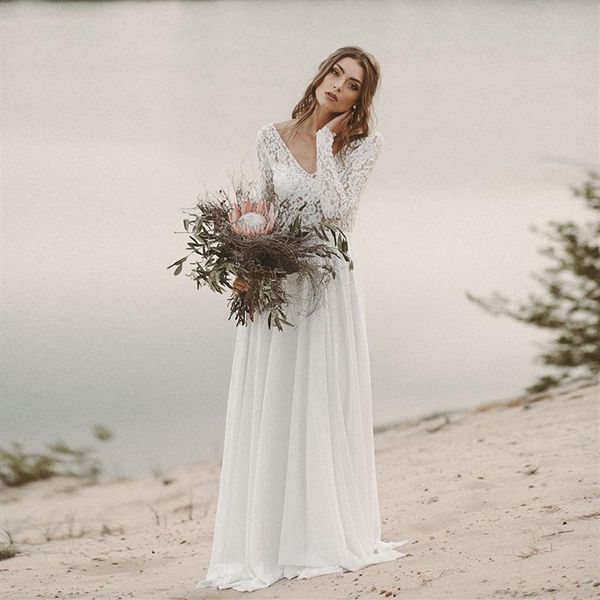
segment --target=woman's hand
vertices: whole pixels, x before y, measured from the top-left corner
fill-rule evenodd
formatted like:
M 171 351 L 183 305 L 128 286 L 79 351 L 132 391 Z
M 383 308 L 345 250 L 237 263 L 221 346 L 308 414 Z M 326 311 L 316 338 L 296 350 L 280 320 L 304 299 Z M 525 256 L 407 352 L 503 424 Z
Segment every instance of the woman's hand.
M 236 278 L 233 283 L 233 287 L 239 291 L 247 291 L 250 289 L 250 285 L 242 279 L 240 277 L 236 276 Z
M 331 130 L 337 135 L 341 134 L 347 125 L 353 112 L 352 108 L 338 115 L 325 124 L 325 127 L 327 127 Z

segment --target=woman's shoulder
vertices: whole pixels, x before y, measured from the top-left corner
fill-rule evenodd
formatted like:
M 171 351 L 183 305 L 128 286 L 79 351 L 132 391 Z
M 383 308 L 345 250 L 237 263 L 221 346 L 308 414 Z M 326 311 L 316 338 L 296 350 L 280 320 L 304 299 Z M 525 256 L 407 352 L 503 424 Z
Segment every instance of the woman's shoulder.
M 384 137 L 380 131 L 372 128 L 367 135 L 357 138 L 350 142 L 350 148 L 353 150 L 357 150 L 361 149 L 360 153 L 368 150 L 374 147 L 380 149 L 383 147 Z
M 363 139 L 367 141 L 383 143 L 384 139 L 383 135 L 379 130 L 375 129 L 371 129 L 367 135 Z
M 275 128 L 280 133 L 288 129 L 292 125 L 295 120 L 287 120 L 289 121 L 275 122 L 270 122 L 266 123 L 259 128 L 258 131 L 261 132 Z
M 274 123 L 267 123 L 258 128 L 257 137 L 259 137 L 259 138 L 271 128 L 274 126 Z
M 383 134 L 377 129 L 370 128 L 366 135 L 360 135 L 356 137 L 350 139 L 354 142 L 356 142 L 360 145 L 367 143 L 371 143 L 375 141 L 378 142 L 383 142 L 384 138 Z
M 274 122 L 270 124 L 272 126 L 276 128 L 280 133 L 285 131 L 291 127 L 298 119 L 290 119 L 290 120 L 278 122 L 276 123 Z

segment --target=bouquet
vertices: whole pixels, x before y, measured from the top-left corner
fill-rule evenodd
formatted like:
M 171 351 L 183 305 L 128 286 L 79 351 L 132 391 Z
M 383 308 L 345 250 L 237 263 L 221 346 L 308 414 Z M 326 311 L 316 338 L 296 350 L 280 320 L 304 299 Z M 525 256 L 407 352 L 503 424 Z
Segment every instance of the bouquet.
M 302 205 L 292 220 L 287 219 L 286 202 L 273 202 L 264 198 L 255 199 L 254 187 L 243 182 L 234 183 L 234 198 L 222 189 L 215 192 L 206 192 L 193 209 L 185 212 L 190 216 L 182 221 L 190 238 L 186 248 L 192 251 L 166 268 L 175 268 L 174 275 L 180 275 L 185 261 L 194 254 L 196 260 L 190 275 L 198 286 L 206 285 L 219 294 L 228 289 L 234 290 L 228 301 L 230 309 L 229 319 L 236 317 L 236 325 L 247 325 L 247 319 L 254 322 L 255 313 L 268 314 L 267 324 L 270 329 L 274 325 L 281 331 L 284 325 L 295 326 L 287 320 L 286 308 L 291 299 L 285 282 L 290 274 L 298 274 L 299 281 L 309 281 L 308 315 L 318 309 L 321 304 L 327 282 L 336 276 L 335 261 L 342 257 L 353 269 L 353 263 L 348 254 L 348 241 L 342 230 L 326 221 L 310 225 L 304 223 L 302 211 L 307 204 Z M 250 285 L 247 291 L 235 290 L 229 281 L 231 276 L 241 278 Z

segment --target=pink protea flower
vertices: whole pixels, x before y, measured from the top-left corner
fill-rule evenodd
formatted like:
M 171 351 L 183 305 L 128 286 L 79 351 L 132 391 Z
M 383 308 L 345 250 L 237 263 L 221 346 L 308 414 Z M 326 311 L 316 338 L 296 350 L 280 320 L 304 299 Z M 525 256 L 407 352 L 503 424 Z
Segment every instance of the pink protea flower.
M 262 199 L 255 203 L 249 198 L 240 206 L 235 198 L 232 202 L 232 208 L 229 214 L 229 219 L 232 229 L 238 234 L 246 237 L 253 238 L 268 234 L 273 231 L 276 216 L 273 204 L 268 207 L 266 201 Z

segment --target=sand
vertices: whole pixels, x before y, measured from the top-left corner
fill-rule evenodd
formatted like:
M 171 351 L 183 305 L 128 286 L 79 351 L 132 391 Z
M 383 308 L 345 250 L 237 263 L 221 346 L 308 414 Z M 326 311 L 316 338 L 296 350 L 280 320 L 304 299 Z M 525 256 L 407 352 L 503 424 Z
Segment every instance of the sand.
M 382 428 L 376 434 L 377 470 L 384 539 L 409 539 L 402 551 L 409 554 L 395 561 L 370 566 L 358 572 L 321 576 L 306 580 L 281 580 L 268 588 L 248 593 L 232 590 L 194 589 L 195 582 L 203 577 L 208 563 L 218 488 L 219 463 L 184 464 L 159 476 L 82 486 L 66 478 L 57 478 L 17 488 L 3 488 L 0 498 L 0 520 L 3 530 L 12 536 L 21 553 L 0 563 L 0 597 L 6 600 L 44 598 L 151 599 L 252 598 L 392 598 L 411 599 L 556 598 L 581 599 L 600 598 L 600 455 L 599 432 L 600 382 L 568 385 L 544 394 L 501 401 Z

